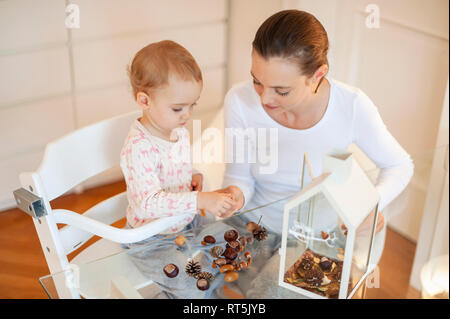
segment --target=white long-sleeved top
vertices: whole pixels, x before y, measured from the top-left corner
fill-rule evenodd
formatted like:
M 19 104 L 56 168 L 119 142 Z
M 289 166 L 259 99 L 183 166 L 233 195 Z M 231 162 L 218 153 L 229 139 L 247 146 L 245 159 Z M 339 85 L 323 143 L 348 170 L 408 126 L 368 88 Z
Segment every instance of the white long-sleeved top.
M 328 106 L 322 119 L 311 128 L 301 130 L 288 128 L 273 120 L 265 111 L 251 81 L 237 84 L 230 89 L 225 98 L 225 128 L 244 129 L 254 129 L 257 135 L 257 128 L 265 128 L 267 136 L 270 136 L 270 129 L 277 128 L 277 143 L 270 150 L 268 141 L 263 151 L 256 141 L 248 144 L 248 134 L 243 142 L 245 147 L 249 146 L 256 153 L 275 154 L 271 164 L 256 157 L 256 163 L 249 163 L 247 157 L 238 164 L 236 158 L 230 158 L 232 163 L 227 163 L 223 186 L 236 185 L 242 190 L 245 198 L 245 210 L 296 194 L 300 189 L 300 182 L 304 152 L 308 154 L 314 176 L 319 176 L 322 172 L 322 163 L 324 155 L 334 150 L 346 150 L 354 142 L 381 170 L 375 186 L 380 196 L 379 211 L 383 210 L 392 200 L 402 192 L 411 179 L 414 168 L 411 158 L 386 128 L 374 103 L 360 90 L 327 77 L 330 84 L 330 94 Z M 274 210 L 270 212 L 265 212 L 263 220 L 266 226 L 276 229 L 281 229 L 282 213 Z M 278 166 L 272 173 L 266 174 L 263 169 Z M 305 183 L 309 182 L 307 173 Z

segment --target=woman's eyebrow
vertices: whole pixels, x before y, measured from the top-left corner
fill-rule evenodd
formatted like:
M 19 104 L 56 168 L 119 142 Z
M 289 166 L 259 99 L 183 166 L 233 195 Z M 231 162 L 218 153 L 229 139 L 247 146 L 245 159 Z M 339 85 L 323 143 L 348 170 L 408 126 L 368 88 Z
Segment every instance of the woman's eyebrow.
M 291 89 L 291 87 L 283 86 L 273 86 L 269 88 L 280 89 Z M 250 72 L 251 76 L 257 81 L 259 82 L 259 80 L 254 76 L 252 72 Z

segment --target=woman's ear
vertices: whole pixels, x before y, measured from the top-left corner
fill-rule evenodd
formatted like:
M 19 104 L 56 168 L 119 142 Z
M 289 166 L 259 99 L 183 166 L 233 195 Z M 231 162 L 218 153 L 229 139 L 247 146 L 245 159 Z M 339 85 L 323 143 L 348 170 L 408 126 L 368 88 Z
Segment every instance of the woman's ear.
M 320 78 L 322 78 L 327 75 L 328 71 L 328 65 L 324 64 L 317 69 L 314 75 L 314 82 L 317 83 L 322 79 Z
M 149 107 L 151 102 L 149 97 L 146 93 L 142 92 L 138 92 L 136 96 L 136 100 L 139 105 L 143 111 Z

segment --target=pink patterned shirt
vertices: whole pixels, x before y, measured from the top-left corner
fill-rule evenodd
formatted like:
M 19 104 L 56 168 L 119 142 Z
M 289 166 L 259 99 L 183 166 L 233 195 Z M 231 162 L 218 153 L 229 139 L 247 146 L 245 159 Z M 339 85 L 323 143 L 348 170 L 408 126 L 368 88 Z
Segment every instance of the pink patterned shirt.
M 190 213 L 184 220 L 167 230 L 163 234 L 178 232 L 191 222 L 197 212 L 197 198 L 198 192 L 191 189 L 192 171 L 189 132 L 184 128 L 174 129 L 178 137 L 177 142 L 170 142 L 152 135 L 137 119 L 132 125 L 121 152 L 120 166 L 124 175 L 127 187 L 128 206 L 126 215 L 129 225 L 134 228 L 138 227 L 162 217 L 166 217 L 183 214 Z

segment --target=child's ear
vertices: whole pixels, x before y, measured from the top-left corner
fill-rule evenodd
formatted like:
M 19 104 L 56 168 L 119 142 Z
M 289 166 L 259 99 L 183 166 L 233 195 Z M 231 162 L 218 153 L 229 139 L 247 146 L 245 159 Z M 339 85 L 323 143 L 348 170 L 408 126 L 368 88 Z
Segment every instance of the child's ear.
M 150 105 L 150 101 L 151 102 L 149 97 L 146 93 L 142 92 L 138 92 L 136 96 L 136 100 L 139 105 L 143 110 L 147 109 Z

